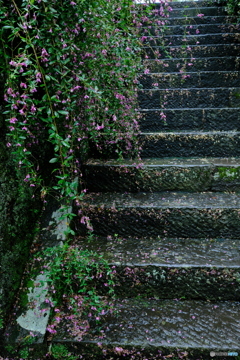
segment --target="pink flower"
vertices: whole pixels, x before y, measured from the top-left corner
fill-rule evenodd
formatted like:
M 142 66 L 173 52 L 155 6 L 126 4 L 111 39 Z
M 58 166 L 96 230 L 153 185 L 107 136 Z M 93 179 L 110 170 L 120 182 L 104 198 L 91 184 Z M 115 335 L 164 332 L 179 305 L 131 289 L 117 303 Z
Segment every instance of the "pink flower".
M 204 17 L 204 14 L 201 13 L 196 16 L 200 18 Z
M 12 66 L 17 66 L 17 63 L 14 61 L 12 60 L 8 63 Z
M 36 112 L 36 108 L 33 104 L 31 107 L 31 111 L 32 113 Z
M 102 125 L 98 125 L 96 126 L 96 130 L 100 130 L 104 128 L 104 127 L 103 123 Z
M 15 124 L 17 122 L 17 118 L 12 118 L 8 121 L 12 124 Z
M 29 173 L 28 176 L 27 174 L 24 180 L 25 182 L 29 181 L 30 177 Z

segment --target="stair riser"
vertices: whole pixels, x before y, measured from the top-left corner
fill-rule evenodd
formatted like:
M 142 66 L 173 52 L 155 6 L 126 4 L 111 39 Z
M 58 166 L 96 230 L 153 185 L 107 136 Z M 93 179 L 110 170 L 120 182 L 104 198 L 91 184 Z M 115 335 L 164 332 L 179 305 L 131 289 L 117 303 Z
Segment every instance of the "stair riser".
M 184 72 L 185 71 L 239 71 L 240 67 L 239 57 L 221 57 L 215 58 L 205 58 L 193 59 L 189 58 L 183 59 L 166 59 L 162 61 L 150 60 L 144 60 L 144 66 L 149 69 L 150 73 L 165 72 L 175 72 L 179 71 L 183 67 Z
M 139 81 L 143 88 L 150 89 L 158 88 L 161 89 L 177 88 L 181 87 L 190 88 L 200 88 L 205 87 L 205 88 L 228 87 L 238 87 L 240 84 L 240 76 L 238 72 L 232 72 L 224 73 L 216 71 L 214 72 L 207 72 L 191 73 L 182 71 L 184 72 L 177 74 L 155 74 L 143 75 L 139 77 Z
M 81 211 L 89 217 L 95 233 L 100 236 L 112 235 L 140 237 L 145 236 L 151 237 L 152 236 L 183 238 L 240 238 L 240 208 L 231 209 L 189 208 L 170 208 L 144 207 L 121 208 L 117 209 L 113 208 L 108 208 L 102 209 L 97 206 L 92 205 L 91 207 L 87 206 Z M 86 234 L 87 230 L 85 225 L 78 222 L 75 229 L 77 233 L 82 235 Z
M 184 45 L 173 47 L 175 46 L 169 47 L 167 46 L 163 48 L 161 47 L 143 48 L 143 57 L 148 56 L 149 59 L 157 59 L 155 58 L 163 59 L 170 58 L 168 57 L 175 58 L 184 58 L 182 59 L 188 58 L 195 57 L 193 58 L 212 57 L 235 56 L 239 56 L 239 46 L 231 44 L 219 44 L 214 45 L 192 45 L 185 48 Z
M 166 16 L 171 19 L 174 18 L 178 18 L 182 20 L 184 20 L 190 18 L 199 18 L 212 17 L 221 16 L 225 17 L 228 16 L 228 15 L 224 7 L 198 7 L 174 8 L 170 9 L 164 6 L 160 7 L 155 7 L 154 11 L 155 12 L 147 17 L 151 20 L 155 18 L 166 20 Z M 162 15 L 164 12 L 165 16 L 163 18 Z
M 197 17 L 202 14 L 207 17 L 211 16 L 215 17 L 216 16 L 227 16 L 227 13 L 224 7 L 192 7 L 194 8 L 188 7 L 184 8 L 173 8 L 169 13 L 170 18 L 183 17 L 181 18 L 188 17 Z
M 204 133 L 206 134 L 197 133 L 199 134 L 185 134 L 164 133 L 156 135 L 144 135 L 141 155 L 143 158 L 166 157 L 207 157 L 233 157 L 240 156 L 240 139 L 239 134 L 210 134 Z
M 156 36 L 179 35 L 187 35 L 206 34 L 229 33 L 239 33 L 239 29 L 240 29 L 239 25 L 237 25 L 217 24 L 216 22 L 213 24 L 206 24 L 179 26 L 181 25 L 174 26 L 174 25 L 166 27 L 162 26 L 157 26 L 145 27 L 141 29 L 141 32 L 142 36 Z
M 239 115 L 237 109 L 213 109 L 181 109 L 151 110 L 142 112 L 142 117 L 139 122 L 141 131 L 146 132 L 177 131 L 184 130 L 225 131 L 240 130 Z
M 180 89 L 158 90 L 149 90 L 139 91 L 139 104 L 142 109 L 156 109 L 160 108 L 164 109 L 183 108 L 211 108 L 234 107 L 240 107 L 240 88 L 219 88 L 213 89 Z
M 192 8 L 196 7 L 197 9 L 202 8 L 212 7 L 214 6 L 219 7 L 219 5 L 218 1 L 213 1 L 211 0 L 211 2 L 208 0 L 204 1 L 202 0 L 199 0 L 195 1 L 174 1 L 169 3 L 172 9 L 179 9 L 185 8 L 187 7 Z M 155 4 L 154 6 L 159 8 L 159 4 Z M 222 6 L 221 4 L 220 6 Z
M 234 23 L 238 22 L 235 20 L 237 19 L 230 16 L 225 16 L 223 15 L 217 16 L 217 13 L 216 16 L 207 16 L 207 15 L 203 17 L 184 17 L 186 18 L 180 17 L 174 17 L 170 16 L 170 17 L 166 19 L 161 19 L 164 21 L 165 25 L 179 25 L 183 26 L 187 25 L 208 24 L 219 24 Z M 150 19 L 148 23 L 143 23 L 144 26 L 151 25 L 152 23 Z
M 215 191 L 240 191 L 240 167 L 212 166 L 199 166 L 183 167 L 171 166 L 153 167 L 138 169 L 132 167 L 100 166 L 88 165 L 84 170 L 84 177 L 89 191 L 94 192 L 112 192 L 116 191 L 120 192 L 157 191 Z
M 171 36 L 149 37 L 144 40 L 143 42 L 144 46 L 148 46 L 152 47 L 157 46 L 168 46 L 195 45 L 199 44 L 199 45 L 222 44 L 231 44 L 235 43 L 236 44 L 239 40 L 239 35 L 237 34 L 213 34 L 211 35 L 203 35 L 181 36 L 175 35 Z
M 129 297 L 135 297 L 139 295 L 149 298 L 153 297 L 157 297 L 161 299 L 167 299 L 182 298 L 186 300 L 208 300 L 213 301 L 222 300 L 239 300 L 240 292 L 239 273 L 240 269 L 222 268 L 203 267 L 199 268 L 186 267 L 180 268 L 179 267 L 173 268 L 150 266 L 139 266 L 134 264 L 130 264 L 126 266 L 115 265 L 117 274 L 116 279 L 118 285 L 115 288 L 116 295 L 126 298 Z

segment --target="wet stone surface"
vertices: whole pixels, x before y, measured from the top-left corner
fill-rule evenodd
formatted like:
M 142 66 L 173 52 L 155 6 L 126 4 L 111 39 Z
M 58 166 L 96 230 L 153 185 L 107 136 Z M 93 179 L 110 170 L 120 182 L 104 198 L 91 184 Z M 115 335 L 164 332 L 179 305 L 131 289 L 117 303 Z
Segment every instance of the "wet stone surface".
M 186 190 L 191 191 L 216 191 L 220 190 L 229 191 L 240 191 L 240 159 L 234 158 L 166 158 L 153 158 L 139 161 L 133 161 L 125 160 L 121 162 L 107 161 L 105 162 L 90 160 L 84 168 L 84 178 L 87 183 L 89 191 L 99 192 L 118 191 L 129 191 L 133 192 L 144 191 Z
M 125 297 L 132 297 L 140 295 L 143 297 L 156 297 L 166 299 L 180 298 L 187 299 L 220 300 L 238 300 L 240 295 L 240 243 L 238 240 L 214 239 L 190 239 L 132 238 L 122 239 L 114 237 L 106 239 L 97 239 L 92 243 L 86 243 L 79 241 L 77 243 L 80 248 L 92 250 L 102 255 L 115 269 L 115 280 L 117 284 L 115 288 L 115 292 L 118 296 Z
M 226 44 L 237 43 L 238 41 L 238 35 L 233 33 L 227 33 L 221 34 L 223 33 L 209 34 L 196 34 L 196 33 L 193 35 L 185 35 L 184 37 L 180 35 L 170 35 L 164 36 L 164 41 L 166 45 L 171 44 L 172 46 L 183 45 L 195 45 L 200 43 L 201 45 L 210 44 Z M 151 36 L 144 41 L 144 45 L 155 46 L 162 46 L 163 42 L 162 38 L 157 36 Z
M 119 311 L 118 316 L 110 316 L 106 318 L 103 328 L 103 332 L 104 336 L 91 336 L 83 339 L 83 343 L 94 342 L 92 343 L 110 344 L 116 346 L 132 346 L 140 348 L 149 348 L 188 349 L 213 350 L 211 349 L 227 350 L 232 349 L 239 350 L 240 309 L 238 302 L 220 302 L 214 303 L 183 301 L 168 301 L 144 300 L 138 299 L 136 300 L 122 300 L 116 305 Z M 60 327 L 60 333 L 56 336 L 55 341 L 74 341 L 74 337 L 63 331 L 64 329 Z
M 165 28 L 164 27 L 155 25 L 147 27 L 147 26 L 142 28 L 141 33 L 143 35 L 153 35 L 157 36 L 176 35 L 183 35 L 210 34 L 225 33 L 223 32 L 238 33 L 239 31 L 239 24 L 217 24 L 216 22 L 213 24 L 195 24 L 182 26 L 178 25 L 171 25 Z
M 92 224 L 95 233 L 102 236 L 118 234 L 122 236 L 162 236 L 191 238 L 219 237 L 236 238 L 240 237 L 240 200 L 239 196 L 235 194 L 219 193 L 183 193 L 166 192 L 162 193 L 112 194 L 111 193 L 90 195 L 85 197 L 90 201 L 84 203 L 81 212 L 88 216 Z M 80 234 L 86 234 L 86 227 L 80 222 L 76 224 L 76 231 Z
M 240 198 L 237 194 L 217 193 L 210 192 L 196 193 L 181 192 L 177 193 L 173 192 L 167 192 L 161 193 L 150 193 L 124 194 L 104 193 L 89 194 L 84 198 L 86 205 L 90 207 L 107 208 L 114 210 L 128 208 L 181 208 L 214 209 L 238 209 L 240 206 Z
M 172 8 L 172 11 L 170 11 L 169 15 L 174 18 L 179 17 L 183 18 L 184 17 L 196 17 L 198 14 L 203 13 L 205 17 L 206 16 L 222 16 L 227 14 L 227 13 L 224 7 L 218 7 L 220 8 L 213 7 L 207 6 L 209 7 L 203 7 L 199 8 L 195 7 L 188 6 L 190 7 L 182 8 Z
M 197 72 L 185 72 L 184 75 L 178 72 L 169 74 L 170 73 L 155 73 L 144 75 L 140 78 L 140 82 L 145 89 L 157 88 L 161 89 L 169 88 L 178 87 L 182 86 L 186 88 L 193 87 L 191 88 L 211 87 L 215 88 L 228 86 L 232 87 L 239 86 L 240 80 L 239 72 L 219 71 L 206 72 L 202 71 L 201 73 Z
M 207 16 L 200 17 L 196 16 L 182 17 L 181 16 L 175 17 L 171 17 L 166 20 L 166 24 L 169 25 L 179 25 L 184 26 L 188 24 L 207 24 L 232 23 L 236 23 L 236 18 L 232 17 L 233 16 L 221 15 L 211 16 L 205 15 Z
M 176 72 L 179 68 L 178 63 L 186 65 L 184 67 L 186 71 L 212 71 L 219 70 L 228 71 L 239 70 L 239 56 L 228 56 L 204 58 L 192 59 L 190 55 L 183 62 L 183 59 L 169 59 L 159 60 L 155 59 L 149 60 L 144 60 L 144 65 L 152 72 L 172 72 L 172 71 Z
M 140 127 L 142 132 L 148 132 L 189 130 L 216 131 L 228 131 L 239 130 L 240 128 L 238 116 L 238 108 L 221 108 L 217 109 L 211 108 L 200 109 L 196 108 L 178 108 L 174 109 L 142 109 L 140 112 L 142 116 L 140 120 Z M 228 122 L 225 121 L 227 117 Z
M 186 268 L 191 267 L 211 267 L 224 268 L 231 264 L 231 268 L 240 268 L 240 243 L 239 239 L 225 239 L 221 238 L 215 239 L 194 239 L 190 238 L 186 239 L 174 238 L 176 239 L 158 237 L 152 238 L 122 238 L 113 236 L 108 238 L 96 238 L 96 241 L 88 243 L 81 241 L 77 242 L 78 246 L 82 248 L 96 251 L 104 256 L 111 264 L 133 266 L 146 266 L 150 265 L 159 266 L 163 266 L 175 268 L 182 267 Z
M 207 108 L 211 107 L 215 108 L 230 107 L 240 107 L 240 102 L 238 94 L 240 94 L 240 88 L 233 88 L 210 88 L 200 89 L 196 88 L 192 89 L 188 89 L 184 88 L 163 90 L 154 89 L 141 91 L 139 93 L 139 97 L 140 107 L 144 109 L 155 109 L 161 107 L 161 102 L 164 102 L 165 104 L 164 108 L 169 109 L 182 107 L 187 108 Z
M 140 143 L 142 143 L 142 148 L 141 155 L 143 158 L 158 157 L 173 157 L 177 154 L 181 157 L 201 157 L 205 156 L 218 157 L 228 157 L 240 156 L 240 141 L 239 132 L 235 131 L 228 132 L 224 131 L 219 132 L 209 131 L 211 132 L 197 131 L 184 131 L 180 132 L 175 132 L 167 133 L 169 132 L 155 133 L 142 133 L 140 139 Z
M 227 44 L 219 44 L 214 45 L 210 44 L 211 45 L 206 45 L 202 46 L 198 45 L 192 45 L 188 50 L 184 49 L 180 46 L 155 47 L 150 48 L 148 47 L 144 48 L 144 51 L 150 60 L 155 58 L 154 52 L 155 54 L 157 50 L 161 55 L 161 59 L 169 58 L 169 54 L 173 58 L 184 58 L 184 54 L 187 57 L 201 58 L 204 57 L 223 57 L 227 55 L 230 56 L 239 56 L 239 45 Z

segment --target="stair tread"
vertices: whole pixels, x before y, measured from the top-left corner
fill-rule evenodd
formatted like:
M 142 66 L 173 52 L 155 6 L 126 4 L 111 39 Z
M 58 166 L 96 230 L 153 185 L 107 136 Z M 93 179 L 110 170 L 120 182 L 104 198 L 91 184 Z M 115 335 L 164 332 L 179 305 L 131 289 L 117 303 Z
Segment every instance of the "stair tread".
M 88 243 L 84 242 L 77 242 L 77 245 L 85 249 L 95 251 L 103 256 L 110 264 L 132 266 L 139 266 L 143 267 L 151 265 L 153 266 L 173 268 L 187 268 L 191 267 L 204 268 L 235 268 L 240 269 L 240 243 L 239 239 L 224 239 L 220 238 L 216 239 L 175 239 L 158 237 L 154 238 L 116 238 L 115 236 L 106 238 L 97 238 L 92 242 Z
M 220 36 L 218 37 L 228 38 L 230 35 L 231 39 L 232 37 L 236 37 L 236 34 L 231 32 L 215 32 L 217 33 L 205 34 L 200 34 L 202 33 L 196 34 L 186 34 L 182 35 L 174 34 L 169 34 L 160 36 L 152 35 L 146 35 L 145 37 L 147 41 L 150 38 L 154 40 L 155 39 L 162 38 L 166 39 L 171 38 L 183 38 L 181 39 L 187 38 L 192 39 L 190 38 L 195 38 L 199 39 L 205 37 Z M 208 44 L 211 45 L 211 43 Z M 199 45 L 201 45 L 200 43 Z
M 187 88 L 183 87 L 173 88 L 170 87 L 166 89 L 151 89 L 153 88 L 147 89 L 142 89 L 138 92 L 141 92 L 139 93 L 147 91 L 150 92 L 166 92 L 168 95 L 169 91 L 177 91 L 181 92 L 190 91 L 194 92 L 195 91 L 203 91 L 210 90 L 223 91 L 225 90 L 240 91 L 240 87 L 235 87 L 237 86 L 232 87 L 228 87 L 224 86 L 226 87 L 215 87 L 217 88 L 212 87 L 198 88 L 199 87 L 193 88 Z
M 236 55 L 236 58 L 239 54 L 239 44 L 227 43 L 222 44 L 210 44 L 186 45 L 186 50 L 182 45 L 154 46 L 145 46 L 142 48 L 148 59 L 153 59 L 157 57 L 159 59 L 169 59 L 170 56 L 171 59 L 178 58 L 182 59 L 184 62 L 186 58 L 191 57 L 191 56 L 195 58 L 202 58 L 209 59 L 207 58 L 225 57 L 225 54 L 228 53 L 230 57 Z
M 171 73 L 162 71 L 156 72 L 157 71 L 152 72 L 148 72 L 147 76 L 148 75 L 155 75 L 162 76 L 164 75 L 169 76 L 174 75 L 181 76 L 187 74 L 197 75 L 201 76 L 201 74 L 205 75 L 206 74 L 217 74 L 215 73 L 222 74 L 239 74 L 239 71 L 237 70 L 218 70 L 212 71 L 214 70 L 206 71 L 208 70 L 198 71 L 191 71 L 191 67 L 189 70 L 186 70 L 182 73 L 179 72 L 181 71 L 173 71 L 169 72 Z M 145 74 L 140 73 L 140 76 Z
M 149 167 L 176 167 L 174 166 L 181 167 L 204 167 L 209 166 L 207 167 L 217 166 L 232 167 L 236 167 L 240 166 L 240 158 L 210 158 L 212 157 L 206 158 L 179 158 L 153 158 L 138 160 L 132 160 L 126 159 L 119 161 L 113 159 L 104 161 L 104 160 L 93 159 L 89 159 L 85 165 L 101 166 L 128 167 L 138 167 L 142 168 Z
M 205 135 L 209 136 L 214 135 L 236 135 L 240 134 L 240 131 L 234 130 L 225 131 L 223 130 L 213 130 L 209 131 L 201 130 L 180 130 L 176 131 L 171 131 L 151 132 L 142 132 L 141 135 L 151 136 L 151 135 L 155 136 L 159 136 L 164 135 L 162 136 L 169 135 Z
M 202 108 L 194 107 L 190 108 L 182 107 L 180 108 L 170 108 L 166 109 L 160 108 L 154 108 L 150 109 L 146 108 L 147 109 L 141 108 L 137 110 L 140 112 L 145 112 L 160 111 L 164 111 L 162 112 L 169 111 L 189 111 L 198 110 L 203 111 L 212 110 L 216 111 L 225 110 L 235 110 L 239 111 L 239 108 L 237 107 L 230 107 L 232 108 L 226 107 L 217 108 L 211 107 Z
M 212 192 L 181 192 L 163 191 L 165 192 L 146 193 L 148 192 L 130 193 L 90 193 L 85 196 L 83 201 L 84 205 L 91 205 L 97 207 L 101 207 L 114 209 L 127 208 L 142 208 L 146 209 L 159 208 L 185 208 L 208 209 L 238 209 L 240 206 L 240 199 L 239 195 L 234 193 Z
M 191 49 L 204 48 L 204 49 L 207 48 L 226 47 L 224 46 L 239 48 L 240 44 L 239 43 L 235 43 L 229 42 L 231 43 L 227 43 L 221 44 L 223 43 L 210 44 L 206 44 L 200 45 L 202 44 L 196 44 L 190 45 Z M 159 49 L 163 48 L 165 51 L 171 49 L 179 49 L 184 50 L 182 47 L 183 44 L 179 45 L 175 45 L 159 46 L 151 46 L 151 48 L 155 49 Z M 148 49 L 148 46 L 143 46 L 143 49 Z M 206 56 L 203 56 L 203 58 L 206 58 Z M 233 55 L 228 55 L 231 56 Z M 185 60 L 185 57 L 184 58 Z
M 101 335 L 90 335 L 83 338 L 82 343 L 93 343 L 110 344 L 113 346 L 130 346 L 152 349 L 156 348 L 181 349 L 200 349 L 200 351 L 217 349 L 224 350 L 239 349 L 240 323 L 240 311 L 239 302 L 219 302 L 209 303 L 201 301 L 155 300 L 127 299 L 123 299 L 115 304 L 118 311 L 118 315 L 110 315 L 106 317 Z M 60 323 L 59 332 L 53 340 L 57 342 L 62 341 L 77 341 L 66 330 Z

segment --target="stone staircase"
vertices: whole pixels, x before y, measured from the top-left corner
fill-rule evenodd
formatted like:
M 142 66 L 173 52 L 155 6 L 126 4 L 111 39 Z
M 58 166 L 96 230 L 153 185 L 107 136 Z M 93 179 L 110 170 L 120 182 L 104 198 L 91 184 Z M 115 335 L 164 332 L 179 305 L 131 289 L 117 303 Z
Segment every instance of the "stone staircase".
M 88 193 L 84 199 L 84 212 L 91 220 L 97 239 L 94 243 L 87 244 L 79 242 L 80 246 L 98 251 L 115 267 L 119 284 L 116 288 L 118 315 L 108 315 L 103 326 L 104 336 L 93 334 L 86 337 L 79 343 L 64 331 L 53 338 L 53 343 L 71 344 L 83 358 L 110 359 L 163 359 L 167 357 L 174 359 L 209 359 L 211 352 L 219 353 L 240 352 L 240 198 L 238 194 L 240 187 L 240 130 L 239 119 L 240 97 L 239 60 L 240 53 L 238 29 L 225 14 L 224 7 L 198 1 L 171 3 L 172 9 L 164 35 L 167 52 L 163 53 L 160 61 L 153 58 L 155 50 L 162 50 L 162 29 L 146 28 L 147 35 L 154 34 L 145 49 L 148 56 L 144 61 L 150 72 L 139 77 L 143 88 L 139 95 L 142 117 L 141 121 L 142 161 L 125 160 L 122 164 L 115 160 L 102 161 L 95 159 L 89 160 L 84 170 Z M 77 230 L 81 236 L 87 232 L 83 224 L 78 223 Z

